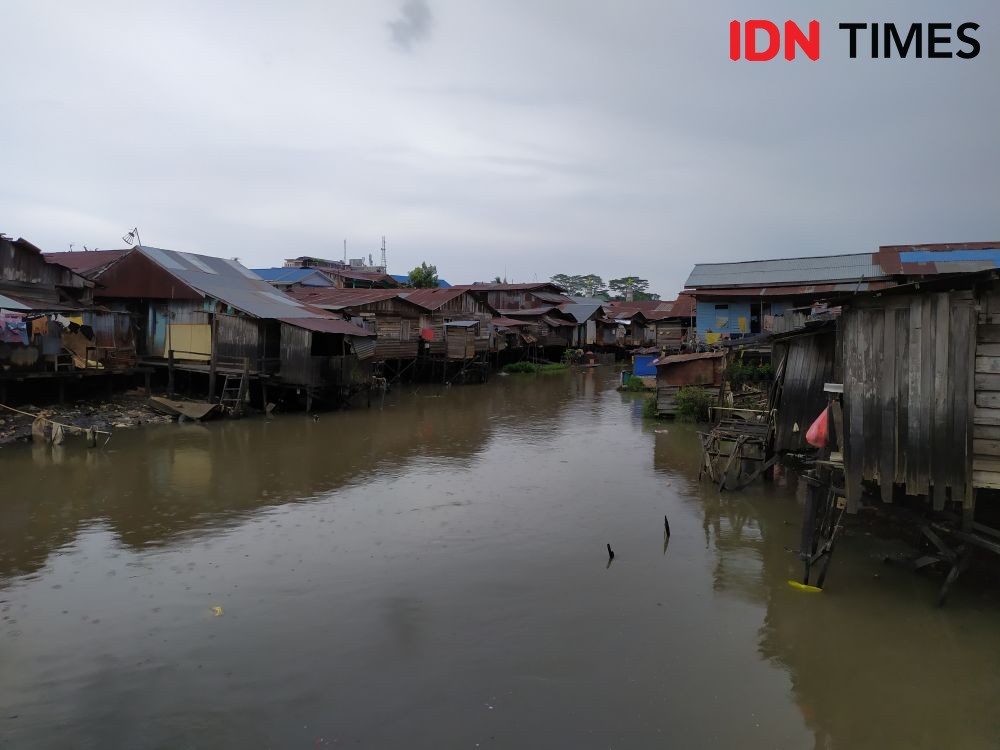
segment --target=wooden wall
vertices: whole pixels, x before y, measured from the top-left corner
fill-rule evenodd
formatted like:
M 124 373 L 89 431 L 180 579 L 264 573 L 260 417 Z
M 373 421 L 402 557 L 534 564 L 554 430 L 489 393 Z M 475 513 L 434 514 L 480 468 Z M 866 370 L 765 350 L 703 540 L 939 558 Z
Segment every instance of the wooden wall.
M 809 427 L 827 405 L 827 397 L 824 391 L 824 384 L 828 382 L 840 382 L 835 372 L 836 348 L 836 333 L 833 329 L 803 334 L 774 343 L 772 350 L 772 360 L 776 373 L 780 367 L 783 372 L 775 402 L 772 406 L 776 410 L 774 450 L 779 452 L 790 451 L 811 451 L 812 447 L 805 442 L 805 435 Z
M 947 499 L 964 502 L 968 508 L 972 502 L 972 430 L 975 371 L 993 366 L 976 358 L 976 319 L 971 291 L 954 291 L 877 297 L 856 302 L 842 314 L 841 325 L 844 402 L 845 464 L 849 510 L 857 507 L 863 479 L 880 483 L 883 501 L 892 501 L 893 483 L 903 485 L 907 494 L 932 496 L 934 508 L 942 509 Z
M 975 390 L 975 406 L 973 412 L 972 444 L 973 448 L 972 471 L 973 486 L 977 488 L 1000 489 L 1000 290 L 992 285 L 980 295 L 976 341 L 974 386 Z

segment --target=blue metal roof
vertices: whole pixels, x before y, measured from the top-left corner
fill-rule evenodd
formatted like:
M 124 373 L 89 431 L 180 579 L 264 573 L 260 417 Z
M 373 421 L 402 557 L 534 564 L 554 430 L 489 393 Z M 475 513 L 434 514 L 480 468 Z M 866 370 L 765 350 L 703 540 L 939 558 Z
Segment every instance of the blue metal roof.
M 1000 261 L 1000 247 L 994 248 L 966 250 L 909 251 L 903 251 L 899 253 L 901 263 L 940 262 L 985 261 L 992 261 L 996 266 Z
M 390 274 L 389 276 L 399 283 L 404 284 L 409 284 L 409 276 L 405 274 Z M 439 278 L 438 285 L 441 288 L 449 288 L 453 285 L 444 280 Z

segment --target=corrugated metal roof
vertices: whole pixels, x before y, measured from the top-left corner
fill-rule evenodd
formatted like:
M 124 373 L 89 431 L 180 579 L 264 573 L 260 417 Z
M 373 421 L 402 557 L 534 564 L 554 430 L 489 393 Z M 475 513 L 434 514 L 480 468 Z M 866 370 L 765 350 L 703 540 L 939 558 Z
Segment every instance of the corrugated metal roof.
M 874 253 L 849 254 L 726 263 L 696 264 L 684 286 L 700 288 L 712 287 L 767 286 L 786 284 L 802 284 L 812 282 L 829 282 L 885 278 L 888 274 L 877 264 Z
M 475 326 L 479 324 L 479 320 L 462 320 L 460 321 L 446 321 L 444 324 L 445 327 L 461 327 L 466 328 Z
M 492 319 L 493 325 L 500 327 L 512 327 L 528 325 L 530 324 L 525 321 L 521 321 L 510 318 L 499 316 Z
M 60 252 L 47 252 L 42 255 L 46 262 L 58 264 L 68 268 L 84 276 L 88 276 L 101 270 L 130 252 L 130 249 L 95 250 Z
M 399 290 L 399 296 L 414 304 L 429 310 L 436 310 L 448 302 L 466 293 L 466 289 L 455 287 L 443 288 L 432 288 L 410 289 Z
M 563 291 L 561 287 L 551 282 L 511 283 L 496 283 L 478 282 L 473 284 L 455 285 L 457 287 L 479 291 L 530 291 L 547 287 L 551 287 L 561 292 Z
M 308 289 L 299 288 L 289 290 L 289 295 L 302 302 L 328 309 L 342 309 L 367 305 L 399 297 L 405 300 L 400 294 L 407 290 L 395 289 Z
M 708 288 L 692 290 L 689 293 L 700 299 L 760 297 L 788 297 L 800 295 L 832 294 L 830 293 L 849 294 L 883 289 L 893 285 L 891 281 L 851 282 L 832 284 L 821 284 L 798 286 L 743 287 L 722 289 Z
M 711 351 L 709 352 L 669 355 L 656 360 L 651 364 L 658 366 L 684 362 L 701 359 L 707 359 L 723 357 L 727 354 L 723 351 Z
M 309 318 L 282 318 L 281 322 L 310 331 L 317 332 L 339 334 L 361 337 L 368 337 L 376 335 L 363 328 L 347 321 L 341 319 L 308 317 Z
M 535 291 L 537 292 L 533 292 L 533 296 L 544 302 L 548 302 L 559 305 L 564 304 L 572 300 L 566 295 L 558 293 L 542 292 Z
M 546 306 L 537 308 L 523 309 L 496 310 L 501 315 L 511 317 L 536 317 L 559 309 L 555 306 Z
M 277 290 L 250 270 L 234 260 L 142 246 L 132 250 L 145 256 L 193 289 L 252 316 L 268 319 L 311 317 L 316 313 L 308 309 L 300 302 Z
M 306 279 L 314 276 L 323 282 L 320 286 L 330 286 L 334 283 L 318 269 L 310 268 L 273 267 L 271 268 L 264 268 L 250 269 L 255 273 L 266 281 L 273 283 L 298 283 Z
M 409 284 L 409 276 L 405 274 L 390 274 L 389 276 L 394 280 L 401 284 Z M 451 288 L 453 285 L 443 279 L 438 278 L 438 288 Z
M 567 303 L 560 306 L 560 311 L 565 314 L 572 316 L 578 323 L 582 323 L 591 319 L 594 315 L 602 309 L 602 304 L 599 302 L 589 302 L 587 303 Z

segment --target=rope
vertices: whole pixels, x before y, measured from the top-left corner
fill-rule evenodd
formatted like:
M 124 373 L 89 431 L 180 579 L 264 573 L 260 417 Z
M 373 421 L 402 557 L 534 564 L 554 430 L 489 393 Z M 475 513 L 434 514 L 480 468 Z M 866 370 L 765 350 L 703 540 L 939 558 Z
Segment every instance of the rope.
M 112 434 L 110 431 L 106 431 L 95 428 L 85 428 L 75 425 L 71 425 L 58 422 L 47 417 L 16 409 L 10 406 L 0 403 L 0 407 L 15 413 L 30 417 L 34 419 L 40 419 L 51 424 L 60 426 L 68 430 L 73 434 L 79 431 L 84 432 L 89 429 L 95 434 L 103 435 L 107 435 L 109 441 Z M 109 442 L 106 439 L 105 445 Z

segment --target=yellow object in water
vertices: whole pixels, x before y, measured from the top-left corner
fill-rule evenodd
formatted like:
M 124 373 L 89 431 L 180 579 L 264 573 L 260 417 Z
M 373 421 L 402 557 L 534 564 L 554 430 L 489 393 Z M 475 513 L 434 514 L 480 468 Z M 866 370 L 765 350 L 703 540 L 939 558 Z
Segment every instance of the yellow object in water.
M 220 606 L 213 606 L 212 609 L 213 615 L 217 617 L 222 616 L 224 613 L 223 608 Z
M 815 592 L 822 592 L 821 588 L 801 583 L 793 580 L 789 580 L 788 583 L 791 587 L 801 591 L 817 593 Z

